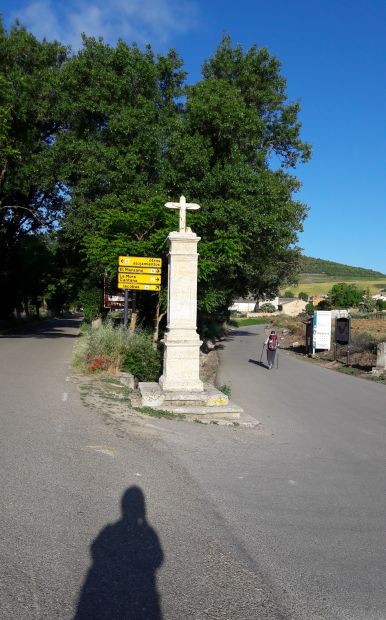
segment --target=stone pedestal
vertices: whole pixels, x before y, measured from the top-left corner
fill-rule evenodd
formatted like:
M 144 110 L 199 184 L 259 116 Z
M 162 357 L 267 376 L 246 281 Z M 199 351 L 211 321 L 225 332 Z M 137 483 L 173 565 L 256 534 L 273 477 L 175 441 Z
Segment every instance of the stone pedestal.
M 386 373 L 386 342 L 382 342 L 377 345 L 377 356 L 376 367 L 373 367 L 372 372 L 372 373 L 376 375 L 380 375 L 384 373 Z
M 168 271 L 168 303 L 167 332 L 164 339 L 164 371 L 159 383 L 164 392 L 203 392 L 204 388 L 203 384 L 199 377 L 199 352 L 201 344 L 196 328 L 197 310 L 197 270 L 198 260 L 197 245 L 200 239 L 196 234 L 189 230 L 182 232 L 171 232 L 168 237 L 170 245 Z

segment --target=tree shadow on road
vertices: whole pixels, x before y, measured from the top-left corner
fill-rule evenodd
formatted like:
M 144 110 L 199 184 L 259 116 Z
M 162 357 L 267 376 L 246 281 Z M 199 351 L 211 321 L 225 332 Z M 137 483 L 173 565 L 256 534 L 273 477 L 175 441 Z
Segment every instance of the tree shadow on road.
M 10 328 L 7 332 L 3 334 L 3 337 L 8 338 L 78 338 L 78 333 L 68 333 L 66 330 L 70 328 L 75 329 L 79 328 L 81 321 L 76 318 L 66 319 L 58 319 L 54 321 L 44 321 L 19 326 L 14 331 Z
M 81 591 L 74 620 L 162 620 L 161 608 L 156 585 L 156 571 L 162 564 L 164 556 L 157 534 L 146 521 L 145 499 L 142 490 L 135 485 L 126 490 L 121 500 L 122 516 L 119 521 L 104 528 L 93 542 L 91 548 L 93 562 Z

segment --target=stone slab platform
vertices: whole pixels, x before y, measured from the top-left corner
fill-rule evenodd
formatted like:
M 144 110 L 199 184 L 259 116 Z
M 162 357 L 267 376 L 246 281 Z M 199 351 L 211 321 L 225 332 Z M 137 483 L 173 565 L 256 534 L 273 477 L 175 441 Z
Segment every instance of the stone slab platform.
M 158 383 L 154 382 L 143 382 L 138 384 L 142 399 L 142 406 L 146 406 L 154 408 L 161 408 L 173 413 L 182 415 L 188 420 L 195 420 L 207 423 L 212 422 L 216 422 L 220 424 L 229 423 L 233 424 L 238 422 L 243 413 L 243 409 L 234 403 L 224 394 L 211 385 L 206 384 L 203 392 L 174 392 L 165 391 L 164 393 Z M 247 421 L 249 426 L 255 426 L 259 423 L 254 419 L 249 416 Z

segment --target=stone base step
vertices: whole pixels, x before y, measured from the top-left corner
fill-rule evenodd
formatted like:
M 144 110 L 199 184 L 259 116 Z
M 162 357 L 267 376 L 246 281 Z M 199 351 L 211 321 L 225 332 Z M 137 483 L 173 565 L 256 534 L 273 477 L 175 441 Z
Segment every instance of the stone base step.
M 228 397 L 213 386 L 209 385 L 205 385 L 205 391 L 200 393 L 194 392 L 173 392 L 169 391 L 163 392 L 158 383 L 152 382 L 143 382 L 138 385 L 142 399 L 142 406 L 151 407 L 155 409 L 162 409 L 181 416 L 188 420 L 201 421 L 205 423 L 215 422 L 219 423 L 237 423 L 244 410 L 228 399 Z
M 243 410 L 235 404 L 230 401 L 228 405 L 220 406 L 181 406 L 176 404 L 172 405 L 168 403 L 163 403 L 161 408 L 173 413 L 182 415 L 187 419 L 204 419 L 217 420 L 221 418 L 232 420 L 238 420 Z

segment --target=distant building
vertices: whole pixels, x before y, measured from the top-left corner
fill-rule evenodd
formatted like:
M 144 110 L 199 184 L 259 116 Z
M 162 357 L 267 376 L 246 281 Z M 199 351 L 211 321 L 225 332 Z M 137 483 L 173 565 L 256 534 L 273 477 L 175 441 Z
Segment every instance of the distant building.
M 372 295 L 372 299 L 377 300 L 375 301 L 379 300 L 386 301 L 386 291 L 384 290 L 380 290 L 380 291 L 378 294 Z
M 304 312 L 308 302 L 300 299 L 294 298 L 279 298 L 278 308 L 280 309 L 283 314 L 293 317 L 297 316 L 303 312 Z
M 258 301 L 252 298 L 238 298 L 234 300 L 232 305 L 229 309 L 230 311 L 243 313 L 254 312 L 258 309 Z

